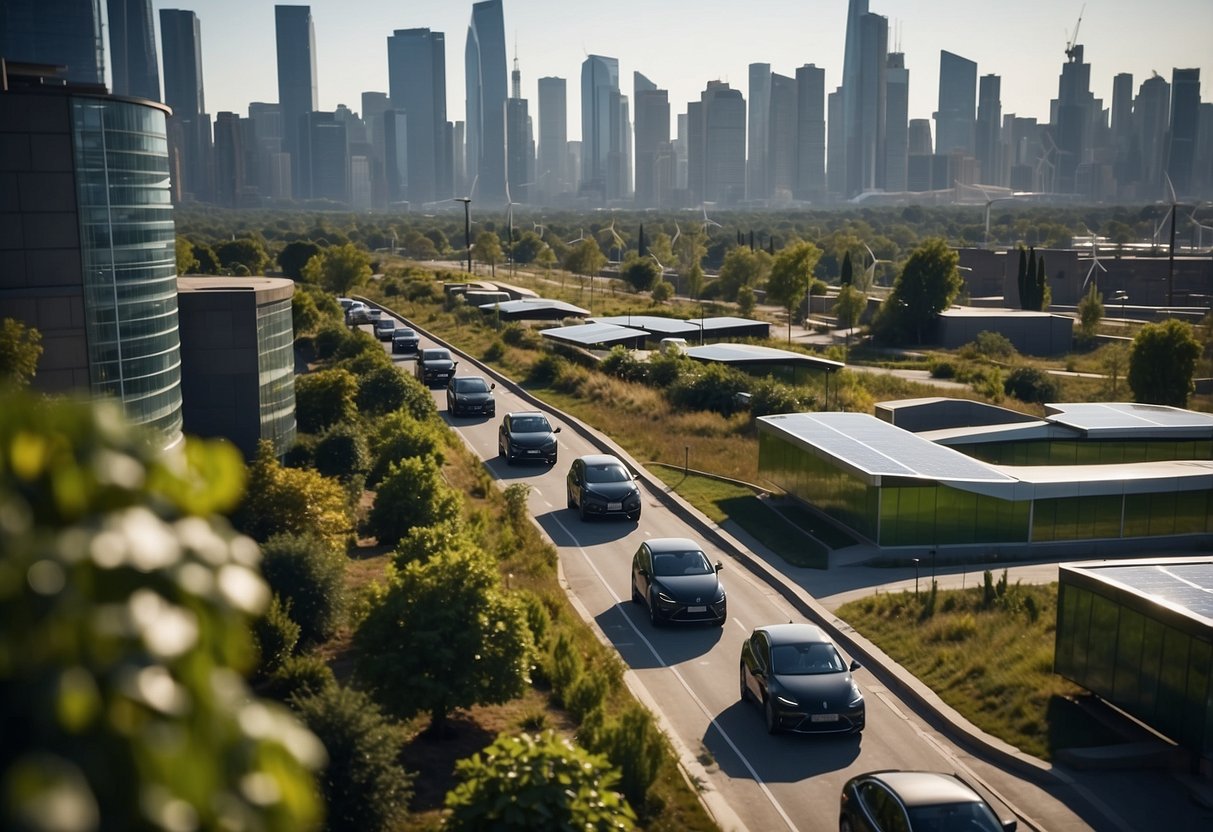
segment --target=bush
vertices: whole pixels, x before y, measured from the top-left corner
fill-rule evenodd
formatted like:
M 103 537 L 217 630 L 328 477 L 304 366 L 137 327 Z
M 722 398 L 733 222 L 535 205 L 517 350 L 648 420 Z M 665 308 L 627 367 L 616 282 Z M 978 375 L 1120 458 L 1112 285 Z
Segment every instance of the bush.
M 271 674 L 278 670 L 293 654 L 300 637 L 300 626 L 289 617 L 289 602 L 283 603 L 279 596 L 274 594 L 267 612 L 254 623 L 253 634 L 259 657 L 257 675 L 263 677 Z
M 272 590 L 283 600 L 288 614 L 300 627 L 299 639 L 303 647 L 319 643 L 334 635 L 340 625 L 345 603 L 345 557 L 313 537 L 282 534 L 270 538 L 263 547 L 263 572 Z
M 651 386 L 661 389 L 669 388 L 683 373 L 693 372 L 695 366 L 690 359 L 683 356 L 658 354 L 659 355 L 651 355 L 648 364 L 648 381 Z
M 956 367 L 951 361 L 945 360 L 936 360 L 931 362 L 930 367 L 930 373 L 933 378 L 944 379 L 950 379 L 956 377 Z
M 962 346 L 961 353 L 969 357 L 981 357 L 989 359 L 1006 360 L 1012 358 L 1017 355 L 1017 351 L 1009 339 L 1000 333 L 989 331 L 980 331 L 972 343 Z
M 550 353 L 539 358 L 530 368 L 527 379 L 528 383 L 543 387 L 551 386 L 568 368 L 568 361 Z
M 339 347 L 349 336 L 349 330 L 341 324 L 334 322 L 321 327 L 315 335 L 313 340 L 316 357 L 320 359 L 328 359 L 335 355 Z
M 331 428 L 315 443 L 313 455 L 313 465 L 323 476 L 348 480 L 353 476 L 366 474 L 370 464 L 370 456 L 365 437 L 360 429 L 348 423 L 341 423 Z
M 663 303 L 669 300 L 674 295 L 674 287 L 669 281 L 663 280 L 659 280 L 652 286 L 651 293 L 652 300 L 657 303 Z
M 367 521 L 368 532 L 377 537 L 380 544 L 394 546 L 413 526 L 431 526 L 458 517 L 461 502 L 459 493 L 450 488 L 443 480 L 437 467 L 431 459 L 405 458 L 389 465 L 386 475 L 380 484 Z
M 728 416 L 735 412 L 739 405 L 735 394 L 748 390 L 750 379 L 739 370 L 720 364 L 709 364 L 682 374 L 668 391 L 667 395 L 672 404 L 688 410 L 709 410 Z
M 378 433 L 374 441 L 374 460 L 367 477 L 368 484 L 373 487 L 379 484 L 386 475 L 392 463 L 411 458 L 432 458 L 436 465 L 441 465 L 444 459 L 445 439 L 441 429 L 434 423 L 418 420 L 405 411 L 400 411 L 384 418 L 381 422 Z
M 754 418 L 769 415 L 800 412 L 806 409 L 806 402 L 797 389 L 789 385 L 769 379 L 764 379 L 755 383 L 750 390 L 751 394 L 750 406 L 751 414 Z
M 1003 384 L 1005 393 L 1028 403 L 1042 403 L 1059 401 L 1060 395 L 1060 385 L 1056 379 L 1044 371 L 1034 367 L 1017 367 L 1007 377 Z
M 414 379 L 404 374 L 394 365 L 380 366 L 360 378 L 357 395 L 358 408 L 362 413 L 376 415 L 392 413 L 403 407 L 411 398 L 410 382 L 416 383 Z
M 630 382 L 645 382 L 648 374 L 647 364 L 638 360 L 632 350 L 622 346 L 616 346 L 609 352 L 600 365 L 603 372 Z
M 288 657 L 276 672 L 261 686 L 264 694 L 285 703 L 295 696 L 318 693 L 337 683 L 335 677 L 327 662 L 315 654 Z
M 632 806 L 644 809 L 649 789 L 656 780 L 663 757 L 664 738 L 654 723 L 653 715 L 640 706 L 633 703 L 606 732 L 603 751 L 611 762 L 622 774 L 620 785 L 622 793 Z
M 492 362 L 500 360 L 505 355 L 505 346 L 501 340 L 495 340 L 489 344 L 482 354 L 482 360 Z
M 357 416 L 356 395 L 358 388 L 357 377 L 343 369 L 331 369 L 300 376 L 295 380 L 296 418 L 299 430 L 308 433 L 319 433 L 340 422 L 353 421 Z
M 428 560 L 437 555 L 454 551 L 461 548 L 471 549 L 475 547 L 468 537 L 461 523 L 457 519 L 429 526 L 415 526 L 407 531 L 398 542 L 393 555 L 393 564 L 400 569 L 410 563 Z
M 509 322 L 502 328 L 501 337 L 505 344 L 522 348 L 534 348 L 538 342 L 531 329 L 517 322 Z

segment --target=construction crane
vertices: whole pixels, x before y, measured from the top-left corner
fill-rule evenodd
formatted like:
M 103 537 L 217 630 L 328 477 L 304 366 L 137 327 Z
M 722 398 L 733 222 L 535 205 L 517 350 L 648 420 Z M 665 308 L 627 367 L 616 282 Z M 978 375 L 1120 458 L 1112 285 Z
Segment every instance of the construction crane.
M 1081 9 L 1073 32 L 1066 46 L 1065 53 L 1070 61 L 1075 61 L 1077 51 L 1077 38 L 1083 15 L 1085 12 L 1085 3 Z

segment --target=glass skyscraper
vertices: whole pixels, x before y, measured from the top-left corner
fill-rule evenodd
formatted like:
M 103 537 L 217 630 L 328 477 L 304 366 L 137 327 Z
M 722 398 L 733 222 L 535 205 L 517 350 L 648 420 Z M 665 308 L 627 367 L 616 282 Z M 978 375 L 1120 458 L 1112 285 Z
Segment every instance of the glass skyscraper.
M 300 171 L 299 145 L 301 132 L 304 128 L 303 117 L 317 109 L 317 74 L 315 36 L 310 6 L 292 5 L 275 5 L 275 13 L 279 101 L 282 123 L 282 149 L 291 155 L 293 189 L 297 197 L 307 196 L 306 174 Z
M 507 96 L 507 62 L 502 5 L 501 0 L 485 0 L 473 4 L 472 16 L 468 31 L 465 52 L 466 118 L 468 178 L 476 183 L 475 198 L 504 204 L 506 200 L 506 136 L 505 111 Z
M 155 32 L 151 0 L 108 0 L 109 38 L 111 57 L 112 91 L 115 95 L 137 97 L 157 101 L 161 99 L 159 66 L 156 53 Z
M 60 65 L 67 66 L 66 77 L 70 82 L 80 84 L 105 84 L 105 69 L 100 0 L 3 0 L 0 4 L 0 52 L 8 61 Z

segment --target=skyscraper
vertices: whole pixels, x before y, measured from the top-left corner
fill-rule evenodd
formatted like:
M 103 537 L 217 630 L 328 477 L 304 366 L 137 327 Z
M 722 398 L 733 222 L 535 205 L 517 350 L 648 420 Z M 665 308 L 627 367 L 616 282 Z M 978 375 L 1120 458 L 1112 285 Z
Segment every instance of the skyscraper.
M 1196 152 L 1200 105 L 1200 68 L 1181 69 L 1176 67 L 1172 73 L 1170 120 L 1167 172 L 1177 195 L 1190 195 L 1192 191 L 1192 182 Z
M 283 150 L 281 106 L 277 103 L 251 102 L 248 109 L 251 134 L 249 151 L 256 160 L 248 174 L 251 182 L 256 185 L 261 197 L 279 200 L 289 200 L 293 194 L 290 155 Z
M 346 124 L 333 112 L 314 111 L 303 116 L 304 128 L 300 134 L 299 155 L 301 172 L 306 178 L 304 194 L 305 198 L 348 204 L 350 200 L 348 172 L 349 167 Z
M 395 31 L 388 39 L 389 95 L 394 109 L 405 114 L 407 137 L 407 200 L 417 205 L 451 197 L 453 169 L 450 157 L 450 134 L 446 118 L 445 43 L 443 33 L 424 28 Z
M 544 202 L 551 202 L 569 187 L 567 160 L 567 102 L 566 79 L 557 77 L 543 77 L 538 80 L 539 130 L 537 172 L 535 180 Z
M 620 196 L 621 183 L 617 181 L 622 165 L 622 125 L 625 120 L 619 88 L 618 59 L 590 54 L 582 64 L 581 91 L 582 125 L 581 191 L 600 203 Z
M 907 190 L 908 150 L 908 100 L 909 72 L 905 65 L 903 53 L 889 53 L 887 57 L 886 72 L 885 160 L 884 179 L 884 189 L 890 192 L 901 192 Z
M 837 91 L 838 99 L 837 144 L 834 133 L 835 112 L 832 105 L 829 113 L 830 135 L 830 179 L 831 191 L 848 197 L 860 189 L 861 169 L 858 144 L 861 132 L 859 120 L 860 75 L 864 57 L 861 39 L 861 20 L 869 11 L 868 0 L 849 0 L 845 36 L 842 82 Z
M 1160 76 L 1155 74 L 1140 85 L 1134 105 L 1136 141 L 1141 162 L 1140 178 L 1141 188 L 1137 194 L 1138 198 L 1158 198 L 1166 196 L 1163 174 L 1165 169 L 1167 148 L 1166 133 L 1170 120 L 1170 85 Z
M 219 205 L 230 208 L 239 206 L 246 186 L 245 146 L 246 142 L 247 119 L 241 119 L 237 114 L 225 111 L 217 113 L 214 128 L 215 192 L 215 202 Z
M 105 84 L 105 65 L 101 23 L 100 0 L 3 0 L 0 4 L 0 54 L 10 61 L 60 65 L 67 66 L 65 78 L 75 84 Z
M 974 136 L 976 116 L 975 107 L 977 84 L 977 66 L 975 62 L 945 50 L 941 50 L 939 83 L 938 108 L 934 116 L 936 121 L 935 154 L 946 155 L 957 149 L 971 156 L 974 152 Z
M 798 200 L 820 200 L 826 191 L 825 168 L 826 135 L 825 116 L 824 69 L 809 64 L 796 69 L 797 107 L 796 150 L 796 183 L 793 190 L 794 198 Z
M 746 176 L 745 154 L 746 140 L 746 105 L 741 92 L 720 81 L 709 81 L 699 100 L 688 106 L 690 141 L 688 149 L 691 180 L 688 184 L 693 201 L 726 204 L 737 204 L 745 198 Z
M 668 193 L 673 187 L 673 160 L 670 142 L 670 110 L 667 90 L 660 89 L 640 72 L 635 72 L 633 78 L 635 109 L 635 196 L 637 208 L 658 207 L 668 204 Z
M 517 203 L 530 203 L 530 192 L 533 182 L 533 155 L 528 108 L 528 101 L 521 96 L 521 75 L 517 57 L 515 57 L 510 96 L 505 103 L 507 182 L 506 196 L 509 201 Z
M 871 13 L 860 16 L 860 62 L 859 66 L 856 131 L 850 138 L 847 146 L 849 175 L 859 177 L 849 181 L 849 192 L 853 194 L 868 190 L 884 189 L 885 150 L 887 47 L 888 23 L 885 17 Z
M 465 51 L 466 117 L 466 135 L 469 176 L 476 182 L 475 197 L 493 204 L 504 204 L 506 197 L 506 137 L 505 114 L 507 94 L 507 61 L 502 4 L 501 0 L 485 0 L 473 4 Z
M 201 57 L 200 23 L 194 12 L 188 10 L 160 9 L 164 73 L 164 102 L 173 110 L 167 124 L 170 153 L 170 170 L 176 174 L 173 186 L 177 200 L 210 201 L 212 191 L 211 128 L 209 115 L 205 111 Z
M 1052 113 L 1049 150 L 1056 153 L 1056 188 L 1059 193 L 1075 193 L 1077 188 L 1076 175 L 1078 166 L 1086 161 L 1093 142 L 1094 126 L 1102 116 L 1102 103 L 1095 100 L 1090 88 L 1090 65 L 1083 60 L 1083 46 L 1076 44 L 1067 51 L 1067 62 L 1063 64 L 1059 82 L 1059 95 L 1051 104 Z
M 1133 159 L 1133 77 L 1131 73 L 1119 73 L 1113 77 L 1113 91 L 1111 121 L 1111 136 L 1115 153 L 1115 174 L 1123 197 L 1133 192 L 1128 190 L 1137 179 L 1139 165 L 1135 165 Z
M 792 200 L 795 187 L 797 156 L 798 101 L 796 79 L 771 72 L 770 79 L 768 116 L 766 129 L 767 141 L 766 178 L 768 190 L 768 198 L 779 204 L 786 204 Z
M 764 200 L 770 197 L 770 186 L 768 180 L 768 130 L 770 118 L 771 84 L 771 65 L 767 63 L 751 63 L 748 68 L 749 72 L 747 185 L 747 199 L 752 200 Z
M 836 195 L 844 195 L 846 191 L 847 159 L 844 92 L 841 86 L 827 96 L 827 184 L 829 193 Z
M 987 74 L 980 77 L 976 129 L 976 155 L 980 168 L 980 181 L 992 185 L 1004 185 L 1000 153 L 1001 107 L 1001 79 L 999 75 Z
M 116 95 L 139 97 L 158 102 L 161 96 L 159 66 L 156 53 L 155 34 L 151 0 L 108 0 L 109 39 L 111 60 L 112 92 Z
M 291 155 L 295 196 L 305 196 L 300 188 L 305 186 L 307 176 L 300 170 L 299 159 L 300 132 L 304 127 L 303 117 L 318 107 L 316 51 L 314 27 L 309 5 L 275 5 L 275 12 L 279 101 L 282 117 L 283 150 Z

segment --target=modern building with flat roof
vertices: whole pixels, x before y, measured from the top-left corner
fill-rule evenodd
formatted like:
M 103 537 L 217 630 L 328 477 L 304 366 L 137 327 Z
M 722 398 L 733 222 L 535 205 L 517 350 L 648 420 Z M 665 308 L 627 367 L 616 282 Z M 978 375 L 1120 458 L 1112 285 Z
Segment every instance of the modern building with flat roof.
M 1131 551 L 1148 538 L 1152 547 L 1207 545 L 1213 541 L 1213 416 L 1154 404 L 1048 404 L 1044 419 L 957 427 L 917 434 L 866 414 L 833 412 L 772 415 L 759 418 L 759 475 L 799 499 L 812 505 L 880 547 L 954 548 L 1015 557 L 1053 556 L 1080 550 L 1085 553 Z

